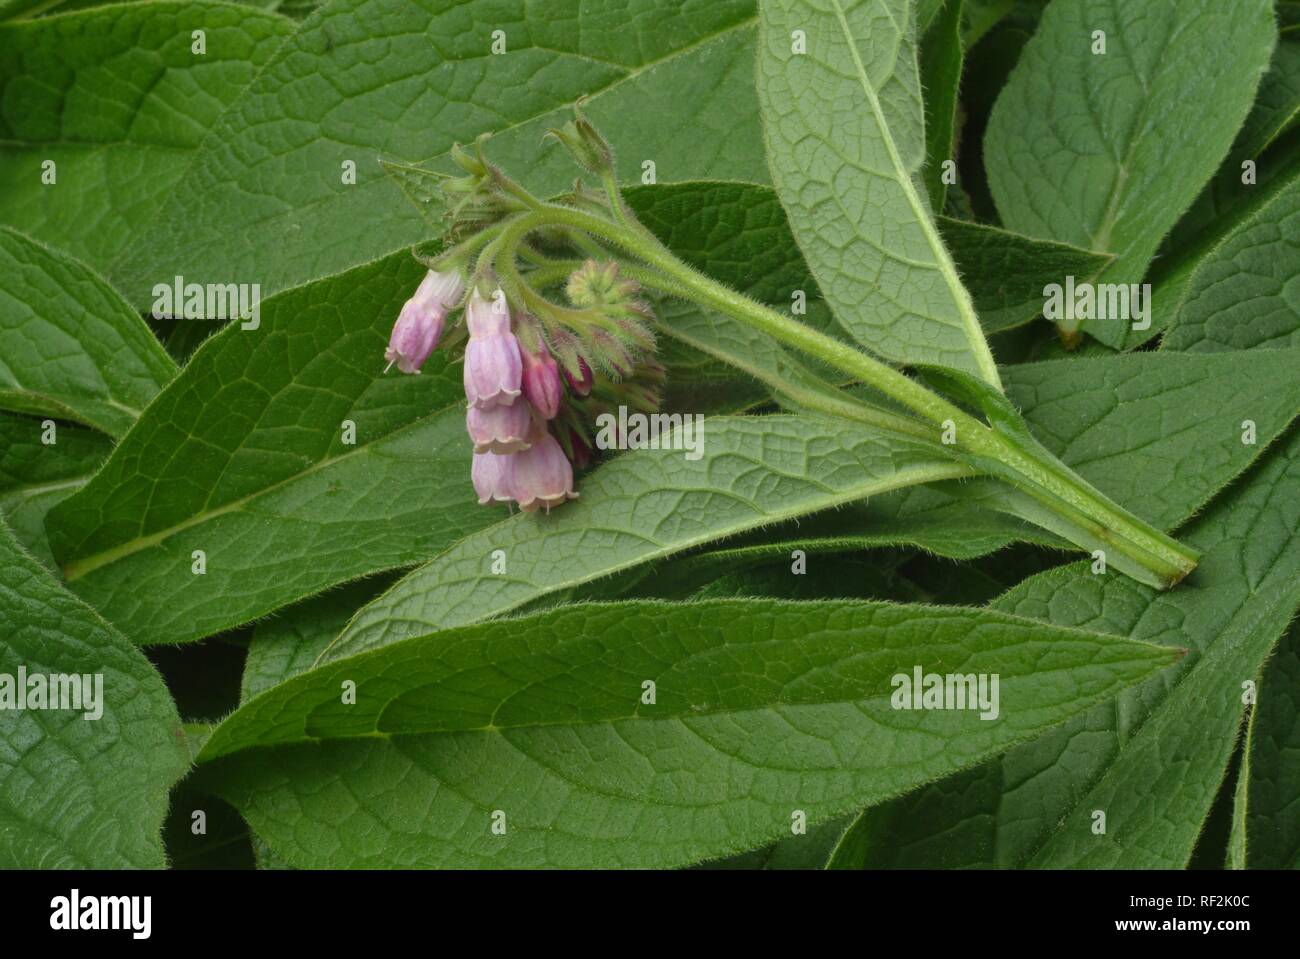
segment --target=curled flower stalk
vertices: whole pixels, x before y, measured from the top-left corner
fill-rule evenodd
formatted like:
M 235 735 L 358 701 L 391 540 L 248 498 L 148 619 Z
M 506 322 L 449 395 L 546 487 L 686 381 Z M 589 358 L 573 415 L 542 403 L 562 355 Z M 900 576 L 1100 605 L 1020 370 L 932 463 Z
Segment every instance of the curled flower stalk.
M 970 476 L 996 481 L 991 505 L 1013 501 L 1037 523 L 1087 549 L 1101 543 L 1117 568 L 1161 589 L 1176 584 L 1196 566 L 1197 554 L 1113 503 L 1039 445 L 999 390 L 950 370 L 923 371 L 935 388 L 865 352 L 737 292 L 688 266 L 638 221 L 622 197 L 613 172 L 613 151 L 579 112 L 575 120 L 553 133 L 582 169 L 600 178 L 599 192 L 576 183 L 570 194 L 542 201 L 486 160 L 480 140 L 476 154 L 453 153 L 467 176 L 446 181 L 449 248 L 428 262 L 435 274 L 462 273 L 468 290 L 465 384 L 468 403 L 479 410 L 523 404 L 518 412 L 474 415 L 468 423 L 475 450 L 474 483 L 483 503 L 509 498 L 526 509 L 555 507 L 573 495 L 572 467 L 590 460 L 593 417 L 619 403 L 640 410 L 656 409 L 664 374 L 654 355 L 656 319 L 645 294 L 683 298 L 747 325 L 811 357 L 888 403 L 873 402 L 815 377 L 764 373 L 764 382 L 800 407 L 934 444 L 936 452 L 959 462 Z M 416 356 L 426 341 L 412 336 Z M 743 367 L 741 358 L 719 357 Z

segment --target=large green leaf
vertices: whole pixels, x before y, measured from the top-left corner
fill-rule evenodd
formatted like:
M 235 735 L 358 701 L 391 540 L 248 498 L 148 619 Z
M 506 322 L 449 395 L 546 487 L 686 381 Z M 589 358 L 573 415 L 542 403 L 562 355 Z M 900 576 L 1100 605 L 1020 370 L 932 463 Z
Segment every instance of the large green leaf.
M 225 629 L 338 583 L 380 570 L 426 560 L 469 532 L 495 520 L 500 510 L 478 508 L 468 478 L 470 450 L 464 434 L 463 390 L 458 366 L 449 366 L 444 353 L 435 354 L 421 376 L 383 375 L 383 351 L 394 316 L 419 279 L 420 268 L 404 253 L 274 297 L 262 305 L 260 327 L 250 331 L 233 324 L 207 341 L 181 375 L 162 393 L 92 481 L 49 513 L 51 543 L 72 589 L 140 643 L 177 642 Z M 206 573 L 193 573 L 195 550 L 205 553 Z M 348 445 L 347 421 L 355 425 L 355 444 Z
M 0 195 L 0 222 L 12 224 L 104 271 L 130 245 L 142 240 L 142 231 L 191 162 L 206 131 L 266 62 L 294 26 L 288 19 L 222 3 L 190 1 L 111 5 L 72 14 L 0 25 L 0 180 L 7 185 Z M 171 281 L 175 272 L 164 268 L 148 279 L 148 284 Z M 193 53 L 195 30 L 203 30 L 205 52 Z M 46 162 L 54 163 L 54 183 L 43 180 Z M 142 308 L 151 300 L 142 294 L 132 300 Z M 238 279 L 225 274 L 222 283 Z
M 1245 350 L 1257 347 L 1286 347 L 1300 345 L 1300 177 L 1293 177 L 1221 241 L 1197 265 L 1179 291 L 1176 313 L 1172 317 L 1172 326 L 1161 343 L 1164 349 L 1202 351 Z
M 681 450 L 638 450 L 616 457 L 586 478 L 580 499 L 549 516 L 519 515 L 467 537 L 438 558 L 400 580 L 392 589 L 364 608 L 325 655 L 336 658 L 439 629 L 476 622 L 514 610 L 537 598 L 738 533 L 834 507 L 905 486 L 963 475 L 965 470 L 930 444 L 818 417 L 779 415 L 706 419 L 702 457 L 690 461 Z M 504 572 L 494 572 L 494 556 L 504 562 Z
M 745 849 L 789 834 L 794 809 L 815 823 L 839 816 L 856 800 L 890 794 L 1026 738 L 1176 660 L 1178 652 L 1106 636 L 1056 629 L 982 611 L 882 604 L 751 601 L 577 606 L 415 638 L 308 672 L 248 702 L 214 732 L 200 755 L 203 762 L 233 755 L 210 781 L 278 852 L 296 866 L 672 866 Z M 973 711 L 911 712 L 891 708 L 892 677 L 920 666 L 926 671 L 999 674 L 1000 718 L 986 723 Z M 355 704 L 341 702 L 340 688 L 355 682 Z M 495 810 L 505 813 L 505 834 L 492 832 Z M 641 702 L 646 681 L 654 682 L 654 704 Z
M 954 366 L 998 385 L 998 374 L 971 301 L 939 233 L 918 178 L 925 160 L 924 122 L 909 0 L 818 0 L 762 0 L 757 79 L 772 178 L 810 268 L 842 328 L 867 348 L 893 361 Z
M 201 154 L 143 240 L 119 262 L 112 275 L 131 301 L 142 305 L 158 276 L 233 277 L 261 284 L 264 295 L 371 260 L 423 239 L 429 227 L 382 171 L 380 157 L 445 167 L 448 148 L 491 131 L 493 160 L 529 170 L 529 185 L 544 194 L 569 188 L 575 170 L 562 149 L 542 150 L 542 132 L 562 121 L 577 97 L 591 95 L 585 111 L 617 147 L 619 176 L 640 182 L 644 163 L 652 160 L 659 181 L 714 177 L 765 180 L 752 79 L 753 0 L 733 0 L 668 8 L 657 0 L 557 0 L 541 11 L 524 0 L 468 4 L 437 0 L 332 0 L 309 17 L 213 129 Z M 355 163 L 356 184 L 343 183 L 343 164 Z M 505 54 L 491 53 L 498 29 L 504 33 Z
M 1176 589 L 1162 594 L 1121 577 L 1093 575 L 1081 564 L 1035 576 L 993 604 L 998 609 L 1063 625 L 1100 630 L 1194 650 L 1180 670 L 1123 694 L 1117 702 L 1093 709 L 1036 742 L 1009 752 L 1003 759 L 866 814 L 856 828 L 867 835 L 868 865 L 1017 865 L 1159 868 L 1185 867 L 1225 773 L 1243 715 L 1243 683 L 1252 680 L 1300 602 L 1300 434 L 1294 434 L 1256 466 L 1246 481 L 1217 501 L 1184 532 L 1185 541 L 1204 552 L 1198 570 Z M 1106 833 L 1093 833 L 1094 811 L 1105 812 Z
M 7 689 L 5 718 L 0 723 L 0 867 L 36 869 L 163 867 L 164 859 L 160 836 L 169 790 L 189 765 L 179 718 L 161 678 L 142 654 L 95 613 L 64 590 L 17 542 L 4 524 L 0 525 L 0 683 Z M 20 667 L 24 670 L 29 694 L 35 677 L 80 675 L 95 703 L 81 702 L 82 709 L 26 708 L 13 712 Z M 78 705 L 70 698 L 62 706 Z
M 127 431 L 148 402 L 174 377 L 177 368 L 142 320 L 111 287 L 83 265 L 12 230 L 0 226 L 0 274 L 6 278 L 0 293 L 0 408 L 73 419 L 118 437 Z
M 1240 839 L 1230 863 L 1236 868 L 1300 869 L 1300 818 L 1294 814 L 1300 791 L 1300 628 L 1293 626 L 1279 643 L 1275 653 L 1264 666 L 1247 733 L 1234 808 L 1234 834 Z
M 0 413 L 0 512 L 21 544 L 41 561 L 52 568 L 56 565 L 46 539 L 44 519 L 49 509 L 84 485 L 111 451 L 111 441 L 95 431 L 57 423 L 52 431 L 38 420 Z
M 1140 283 L 1162 239 L 1213 175 L 1251 107 L 1261 75 L 1267 69 L 1276 34 L 1270 0 L 1149 0 L 1139 4 L 1108 0 L 1053 0 L 996 104 L 985 141 L 987 175 L 1004 224 L 1015 231 L 1117 255 L 1115 263 L 1102 274 L 1102 283 Z M 1127 320 L 1111 319 L 1085 323 L 1082 328 L 1109 345 L 1119 346 L 1130 332 Z M 1095 31 L 1105 32 L 1105 54 L 1094 53 Z

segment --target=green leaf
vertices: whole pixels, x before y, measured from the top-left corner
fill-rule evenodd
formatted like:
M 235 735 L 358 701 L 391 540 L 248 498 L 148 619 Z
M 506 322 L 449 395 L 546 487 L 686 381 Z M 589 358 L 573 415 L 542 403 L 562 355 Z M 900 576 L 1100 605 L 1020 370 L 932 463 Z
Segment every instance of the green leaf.
M 1239 843 L 1233 868 L 1300 869 L 1300 822 L 1293 812 L 1300 790 L 1300 628 L 1293 626 L 1280 642 L 1274 654 L 1265 665 L 1258 686 L 1257 703 L 1252 707 L 1234 807 L 1234 833 Z
M 10 223 L 104 271 L 129 246 L 141 241 L 144 228 L 194 157 L 206 132 L 266 62 L 294 26 L 284 18 L 226 4 L 191 1 L 119 5 L 0 26 L 0 143 L 0 180 L 7 184 L 0 198 L 0 222 Z M 192 52 L 194 30 L 204 30 L 205 52 Z M 176 271 L 162 268 L 147 283 L 170 282 Z M 46 162 L 53 162 L 54 183 L 45 182 Z M 153 298 L 132 298 L 142 308 Z
M 771 870 L 818 870 L 823 868 L 850 822 L 851 816 L 811 825 L 805 834 L 792 835 L 763 848 L 723 859 L 701 863 L 697 868 L 704 869 Z
M 156 393 L 174 377 L 177 368 L 143 322 L 106 283 L 83 265 L 12 230 L 0 227 L 0 274 L 7 278 L 0 296 L 0 408 L 74 419 L 117 437 L 125 433 Z
M 853 478 L 878 494 L 867 506 L 826 517 L 827 535 L 846 538 L 845 548 L 913 543 L 943 555 L 969 559 L 1021 538 L 1043 542 L 1043 535 L 1017 521 L 973 508 L 964 482 L 882 495 L 884 488 L 914 485 L 941 463 L 932 459 L 923 471 L 890 476 L 876 457 L 886 450 L 872 432 L 838 430 L 798 416 L 707 420 L 706 457 L 694 466 L 674 452 L 640 451 L 616 458 L 584 482 L 583 498 L 538 527 L 523 516 L 479 532 L 405 579 L 357 615 L 330 656 L 500 614 L 543 595 L 656 560 L 685 549 L 864 497 L 868 489 L 834 484 L 828 489 L 800 488 L 807 477 L 838 472 L 846 441 L 874 452 L 865 472 Z M 1146 353 L 1108 359 L 1060 361 L 1007 368 L 1008 393 L 1045 446 L 1119 504 L 1161 527 L 1174 526 L 1239 474 L 1300 410 L 1300 382 L 1294 375 L 1296 356 L 1281 350 L 1267 355 L 1193 355 Z M 764 494 L 762 501 L 749 493 L 723 511 L 728 494 L 718 481 L 724 477 Z M 777 536 L 780 547 L 799 548 L 819 527 L 816 521 L 795 535 Z M 490 554 L 503 548 L 511 565 L 508 577 L 490 575 Z M 1257 445 L 1242 444 L 1240 422 L 1248 417 L 1256 421 Z M 673 536 L 648 539 L 637 532 L 671 520 Z M 895 447 L 914 459 L 933 455 L 910 443 Z M 711 465 L 716 455 L 726 464 L 722 473 Z M 763 450 L 762 434 L 775 448 Z
M 996 333 L 1028 322 L 1041 314 L 1044 306 L 1044 288 L 1071 274 L 1081 281 L 1098 276 L 1114 257 L 1063 244 L 1033 239 L 998 228 L 941 216 L 938 222 L 945 241 L 952 250 L 959 269 L 979 312 L 981 324 L 986 334 Z
M 1269 70 L 1263 78 L 1254 106 L 1239 134 L 1232 151 L 1233 157 L 1257 158 L 1283 135 L 1300 123 L 1300 42 L 1283 40 L 1276 45 Z
M 40 421 L 18 416 L 0 415 L 0 513 L 20 543 L 47 567 L 56 567 L 46 539 L 44 519 L 49 509 L 84 485 L 111 451 L 111 442 L 100 433 L 66 424 L 55 424 L 53 433 Z M 42 442 L 43 434 L 54 442 Z
M 736 182 L 691 182 L 628 190 L 626 198 L 644 224 L 687 263 L 758 300 L 784 308 L 791 304 L 793 290 L 807 293 L 809 314 L 798 318 L 818 327 L 834 327 L 813 318 L 821 295 L 791 231 L 785 212 L 771 187 Z M 1110 256 L 1055 243 L 1030 239 L 995 227 L 940 216 L 937 223 L 974 300 L 983 327 L 988 334 L 1027 322 L 1043 312 L 1043 288 L 1070 273 L 1080 278 L 1095 276 L 1112 260 Z
M 972 305 L 916 180 L 926 158 L 922 104 L 908 0 L 867 0 L 848 9 L 838 0 L 821 8 L 803 0 L 762 0 L 757 79 L 772 178 L 814 276 L 841 326 L 865 347 L 893 361 L 950 366 L 971 372 L 996 385 L 999 378 Z
M 1023 411 L 1036 438 L 1087 481 L 1126 508 L 1162 530 L 1175 528 L 1247 467 L 1275 437 L 1280 436 L 1300 410 L 1300 379 L 1295 376 L 1300 350 L 1262 353 L 1191 354 L 1149 353 L 1026 364 L 1006 369 L 1008 398 Z M 1256 443 L 1244 444 L 1242 421 L 1249 418 L 1256 423 Z
M 990 185 L 1004 224 L 1014 231 L 1117 255 L 1115 263 L 1101 275 L 1101 283 L 1140 284 L 1163 237 L 1193 201 L 1224 158 L 1250 108 L 1276 37 L 1270 0 L 1245 0 L 1227 5 L 1217 0 L 1152 0 L 1142 5 L 1106 0 L 1052 0 L 994 108 L 984 146 Z M 1086 322 L 1083 328 L 1106 344 L 1119 347 L 1128 335 L 1128 321 L 1113 319 Z M 1094 54 L 1094 31 L 1105 31 L 1106 53 Z
M 926 139 L 926 155 L 923 176 L 931 207 L 936 212 L 944 210 L 947 190 L 944 180 L 943 162 L 953 160 L 958 97 L 964 57 L 962 36 L 963 0 L 946 0 L 930 21 L 918 20 L 917 32 L 921 39 L 919 54 L 920 80 L 923 92 Z
M 383 352 L 394 317 L 422 273 L 406 253 L 271 298 L 261 305 L 260 327 L 251 331 L 233 323 L 204 343 L 188 366 L 157 399 L 91 482 L 50 512 L 50 540 L 71 588 L 141 644 L 179 642 L 226 629 L 347 580 L 424 560 L 498 517 L 500 511 L 478 507 L 468 477 L 470 449 L 465 437 L 461 369 L 436 353 L 420 376 L 383 375 Z M 194 574 L 195 550 L 204 551 L 206 573 Z M 346 422 L 355 424 L 355 444 L 347 444 Z
M 439 629 L 467 624 L 515 610 L 537 598 L 741 532 L 837 506 L 900 487 L 961 475 L 966 471 L 930 444 L 814 416 L 713 417 L 705 422 L 702 457 L 691 461 L 683 450 L 635 450 L 616 457 L 585 478 L 580 499 L 549 516 L 521 514 L 466 538 L 440 557 L 403 578 L 392 589 L 361 610 L 325 656 L 334 659 Z M 496 550 L 505 554 L 506 574 L 492 571 Z
M 206 762 L 233 755 L 210 780 L 276 851 L 297 866 L 674 866 L 745 849 L 789 834 L 792 809 L 803 809 L 813 823 L 833 819 L 863 797 L 885 796 L 1026 738 L 1178 659 L 1176 651 L 1078 631 L 1057 630 L 978 610 L 873 604 L 752 601 L 572 606 L 521 619 L 482 624 L 417 638 L 310 671 L 249 702 L 213 732 L 200 758 Z M 892 677 L 920 665 L 928 671 L 999 674 L 1000 717 L 989 723 L 967 710 L 919 714 L 891 708 Z M 356 682 L 356 705 L 340 704 L 340 683 Z M 506 833 L 492 834 L 493 810 L 505 811 Z M 369 840 L 357 846 L 348 839 L 362 820 Z M 655 682 L 655 703 L 641 703 L 645 681 Z M 393 825 L 394 805 L 408 811 Z
M 359 607 L 372 600 L 393 582 L 394 576 L 382 575 L 347 584 L 302 601 L 257 624 L 249 645 L 240 690 L 241 703 L 310 668 L 324 649 L 342 630 Z
M 1300 177 L 1294 177 L 1223 239 L 1200 261 L 1178 292 L 1177 312 L 1162 343 L 1162 349 L 1189 351 L 1246 350 L 1259 347 L 1279 348 L 1300 345 L 1300 190 Z
M 111 275 L 133 304 L 147 305 L 150 287 L 160 276 L 235 277 L 260 284 L 265 295 L 366 262 L 425 239 L 430 228 L 383 171 L 379 157 L 454 170 L 446 155 L 451 146 L 490 131 L 493 162 L 529 169 L 530 186 L 543 195 L 570 188 L 575 170 L 561 149 L 542 150 L 540 136 L 568 116 L 575 99 L 590 95 L 584 112 L 618 148 L 619 177 L 639 181 L 649 160 L 659 181 L 711 177 L 766 180 L 752 81 L 753 0 L 731 0 L 669 8 L 654 0 L 556 0 L 541 17 L 527 0 L 503 0 L 488 4 L 450 4 L 442 0 L 331 0 L 285 43 L 235 105 L 216 123 L 200 155 L 140 244 L 125 254 Z M 343 183 L 343 163 L 355 162 L 356 184 Z M 495 30 L 504 31 L 505 54 L 492 54 Z
M 1094 576 L 1083 563 L 1035 576 L 993 604 L 995 608 L 1067 626 L 1100 630 L 1193 650 L 1181 669 L 1122 694 L 1118 701 L 1089 711 L 1036 742 L 1009 752 L 1003 759 L 866 814 L 858 828 L 868 832 L 869 866 L 975 865 L 1076 867 L 1169 868 L 1185 867 L 1226 770 L 1243 716 L 1242 683 L 1254 677 L 1300 601 L 1300 434 L 1294 434 L 1258 464 L 1246 481 L 1215 502 L 1182 536 L 1204 553 L 1198 570 L 1177 589 L 1162 594 L 1117 575 Z M 1106 834 L 1093 833 L 1093 810 L 1106 812 Z
M 1269 72 L 1264 76 L 1254 105 L 1218 172 L 1165 240 L 1167 259 L 1153 270 L 1153 281 L 1170 282 L 1168 278 L 1187 271 L 1195 262 L 1273 196 L 1276 180 L 1285 180 L 1296 172 L 1300 141 L 1284 134 L 1294 127 L 1300 102 L 1295 91 L 1300 84 L 1300 43 L 1284 34 L 1275 47 Z M 1171 310 L 1157 310 L 1157 322 Z M 1247 160 L 1254 177 L 1245 177 Z
M 93 611 L 61 588 L 0 523 L 0 693 L 7 710 L 0 726 L 0 865 L 17 869 L 122 868 L 163 868 L 164 858 L 160 835 L 170 788 L 190 765 L 180 721 L 162 680 L 143 655 Z M 60 704 L 79 708 L 24 708 L 15 712 L 19 669 L 25 670 L 27 695 L 35 692 L 34 678 L 54 675 L 83 677 L 94 703 L 70 698 Z

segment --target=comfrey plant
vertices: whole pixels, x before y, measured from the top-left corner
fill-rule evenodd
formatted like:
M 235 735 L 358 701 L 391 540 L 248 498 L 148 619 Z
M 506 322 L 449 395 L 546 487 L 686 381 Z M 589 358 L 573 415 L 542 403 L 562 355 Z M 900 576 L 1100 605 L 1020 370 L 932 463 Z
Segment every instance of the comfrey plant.
M 677 868 L 715 861 L 777 867 L 1283 867 L 1297 862 L 1300 734 L 1300 314 L 1294 307 L 1300 267 L 1300 49 L 1292 0 L 709 0 L 328 0 L 322 3 L 0 3 L 0 172 L 0 810 L 0 867 L 231 864 L 317 868 Z
M 805 353 L 839 375 L 837 384 L 810 376 L 768 378 L 770 387 L 806 408 L 932 444 L 955 464 L 944 476 L 997 482 L 976 488 L 989 505 L 1023 517 L 1089 551 L 1100 550 L 1114 566 L 1142 581 L 1166 589 L 1195 569 L 1197 554 L 1115 504 L 1078 476 L 1038 443 L 1001 391 L 983 339 L 976 340 L 971 366 L 983 375 L 956 368 L 918 366 L 916 377 L 737 292 L 693 269 L 668 249 L 632 212 L 615 177 L 612 147 L 578 109 L 574 119 L 548 134 L 564 146 L 581 169 L 599 179 L 599 191 L 576 181 L 571 192 L 549 201 L 538 198 L 487 159 L 482 136 L 471 153 L 457 146 L 451 154 L 466 175 L 439 178 L 447 209 L 449 247 L 434 254 L 416 249 L 430 271 L 399 315 L 385 358 L 407 373 L 417 372 L 442 336 L 446 316 L 464 302 L 466 425 L 474 450 L 472 480 L 481 504 L 516 501 L 524 510 L 549 509 L 575 497 L 573 465 L 584 466 L 591 454 L 594 418 L 612 402 L 655 410 L 664 371 L 654 359 L 656 317 L 642 291 L 687 300 Z

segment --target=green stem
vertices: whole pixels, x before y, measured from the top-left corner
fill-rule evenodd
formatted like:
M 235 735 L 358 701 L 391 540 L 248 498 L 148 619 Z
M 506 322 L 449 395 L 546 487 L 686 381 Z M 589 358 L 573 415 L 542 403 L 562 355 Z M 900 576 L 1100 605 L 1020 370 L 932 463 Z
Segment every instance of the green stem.
M 1062 464 L 994 429 L 895 369 L 842 342 L 806 326 L 688 267 L 657 240 L 602 218 L 549 203 L 539 212 L 523 215 L 502 233 L 502 246 L 507 248 L 525 234 L 543 225 L 561 225 L 589 233 L 641 260 L 663 277 L 657 286 L 665 291 L 719 311 L 813 357 L 896 400 L 939 429 L 955 429 L 957 449 L 1004 465 L 997 476 L 1120 551 L 1149 573 L 1148 582 L 1164 587 L 1173 586 L 1195 568 L 1197 554 L 1118 506 Z

